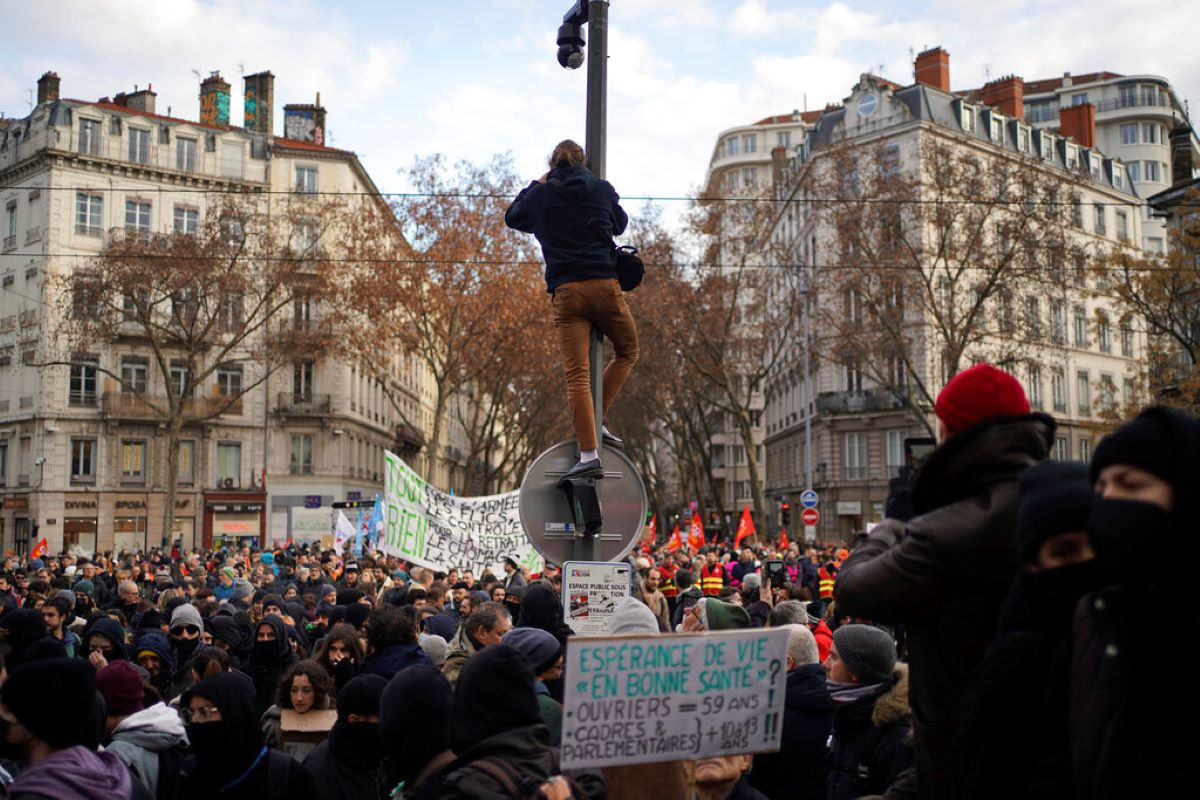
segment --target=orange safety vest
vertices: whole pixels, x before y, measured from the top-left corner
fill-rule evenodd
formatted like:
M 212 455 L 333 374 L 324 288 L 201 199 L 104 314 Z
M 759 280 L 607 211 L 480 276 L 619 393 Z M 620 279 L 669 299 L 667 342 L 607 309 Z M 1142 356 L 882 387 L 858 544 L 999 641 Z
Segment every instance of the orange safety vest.
M 725 575 L 723 568 L 718 564 L 713 567 L 711 573 L 707 566 L 702 567 L 701 572 L 701 588 L 704 595 L 711 596 L 717 596 L 724 587 Z
M 818 569 L 819 581 L 819 599 L 823 600 L 828 599 L 832 599 L 836 575 L 828 571 L 823 567 Z

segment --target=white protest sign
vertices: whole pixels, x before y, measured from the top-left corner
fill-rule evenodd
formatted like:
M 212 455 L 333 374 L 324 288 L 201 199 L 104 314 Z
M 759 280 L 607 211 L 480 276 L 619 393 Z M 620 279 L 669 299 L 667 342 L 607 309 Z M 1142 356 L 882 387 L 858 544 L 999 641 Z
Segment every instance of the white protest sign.
M 787 629 L 772 628 L 711 633 L 569 639 L 566 654 L 564 710 L 561 750 L 563 768 L 584 768 L 693 759 L 709 756 L 778 751 L 780 744 L 785 700 Z
M 531 573 L 542 572 L 543 561 L 526 536 L 519 520 L 518 492 L 474 498 L 450 495 L 428 484 L 393 453 L 385 452 L 384 530 L 378 546 L 384 553 L 396 556 L 415 564 L 441 570 L 472 570 L 477 576 L 492 568 L 506 557 L 513 557 Z
M 563 565 L 562 574 L 564 617 L 573 631 L 579 635 L 597 636 L 607 634 L 617 601 L 630 594 L 632 569 L 628 563 L 622 563 L 568 561 Z

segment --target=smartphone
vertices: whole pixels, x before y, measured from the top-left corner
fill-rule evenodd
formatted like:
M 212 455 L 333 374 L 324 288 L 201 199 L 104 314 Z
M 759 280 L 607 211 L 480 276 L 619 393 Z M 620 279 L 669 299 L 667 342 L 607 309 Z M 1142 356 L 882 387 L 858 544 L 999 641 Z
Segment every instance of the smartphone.
M 905 458 L 905 464 L 914 472 L 919 471 L 935 448 L 937 444 L 935 439 L 931 437 L 911 437 L 904 440 Z
M 765 565 L 766 576 L 771 582 L 772 588 L 782 588 L 787 579 L 787 574 L 783 560 L 768 560 Z

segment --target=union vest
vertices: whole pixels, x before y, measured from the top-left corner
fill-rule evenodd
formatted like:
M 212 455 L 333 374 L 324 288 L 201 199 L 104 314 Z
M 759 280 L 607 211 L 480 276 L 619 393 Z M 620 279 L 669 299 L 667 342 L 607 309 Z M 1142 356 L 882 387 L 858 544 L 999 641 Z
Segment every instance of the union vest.
M 819 583 L 819 599 L 823 600 L 828 599 L 832 599 L 834 586 L 836 577 L 836 573 L 827 571 L 825 567 L 821 567 L 818 571 Z
M 711 570 L 707 565 L 701 568 L 701 588 L 704 595 L 709 596 L 717 596 L 724 587 L 725 581 L 725 576 L 723 568 L 719 564 L 713 566 Z

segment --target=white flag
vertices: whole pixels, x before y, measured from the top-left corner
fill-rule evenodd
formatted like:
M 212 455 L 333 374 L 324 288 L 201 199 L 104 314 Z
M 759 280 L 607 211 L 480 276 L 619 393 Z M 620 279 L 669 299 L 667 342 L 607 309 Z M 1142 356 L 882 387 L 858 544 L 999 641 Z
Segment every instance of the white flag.
M 334 549 L 339 552 L 341 551 L 346 542 L 354 539 L 356 535 L 355 527 L 346 517 L 343 511 L 339 509 L 337 513 L 337 518 L 335 524 Z

